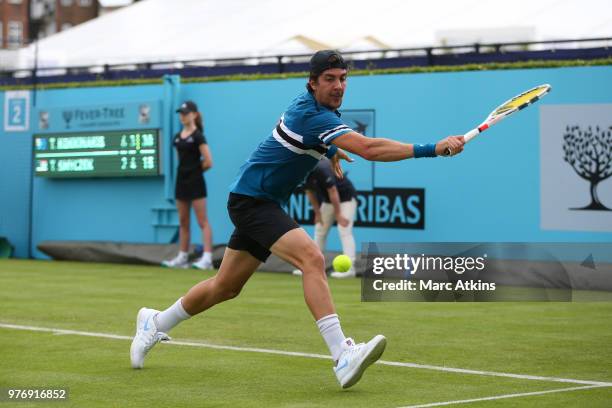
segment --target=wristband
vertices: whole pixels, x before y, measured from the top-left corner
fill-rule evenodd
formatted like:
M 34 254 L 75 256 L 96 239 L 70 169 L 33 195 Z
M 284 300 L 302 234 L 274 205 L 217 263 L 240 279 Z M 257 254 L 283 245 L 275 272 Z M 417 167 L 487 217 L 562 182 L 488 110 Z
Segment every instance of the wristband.
M 435 157 L 437 156 L 435 152 L 436 145 L 431 143 L 429 144 L 414 144 L 413 146 L 414 156 L 415 158 L 430 157 Z
M 330 159 L 335 155 L 338 150 L 338 148 L 334 145 L 330 145 L 328 150 L 325 155 L 326 157 Z

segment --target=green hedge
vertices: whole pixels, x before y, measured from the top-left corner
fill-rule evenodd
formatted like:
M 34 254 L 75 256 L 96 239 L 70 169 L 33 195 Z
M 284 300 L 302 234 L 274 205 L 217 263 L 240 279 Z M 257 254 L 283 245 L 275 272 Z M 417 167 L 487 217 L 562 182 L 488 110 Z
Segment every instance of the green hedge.
M 502 63 L 470 64 L 453 66 L 425 66 L 385 69 L 368 69 L 351 71 L 351 76 L 399 74 L 412 74 L 446 72 L 480 71 L 522 69 L 578 67 L 591 66 L 603 66 L 612 65 L 612 58 L 590 60 L 568 60 L 550 61 L 538 60 L 522 62 Z M 131 86 L 161 84 L 162 78 L 143 79 L 99 80 L 93 81 L 44 84 L 39 84 L 37 89 L 41 90 L 48 89 L 56 89 L 90 87 Z M 302 72 L 275 74 L 242 74 L 217 76 L 182 78 L 182 83 L 200 83 L 209 82 L 266 80 L 296 78 L 306 78 L 308 73 Z M 0 90 L 27 89 L 32 89 L 32 85 L 13 85 L 9 86 L 0 86 Z

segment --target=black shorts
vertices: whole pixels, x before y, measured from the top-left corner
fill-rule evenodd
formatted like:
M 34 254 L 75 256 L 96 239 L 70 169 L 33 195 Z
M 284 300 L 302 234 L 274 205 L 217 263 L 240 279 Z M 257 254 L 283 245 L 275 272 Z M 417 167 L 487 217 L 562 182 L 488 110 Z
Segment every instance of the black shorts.
M 228 244 L 229 248 L 236 250 L 245 250 L 262 262 L 265 262 L 271 253 L 269 249 L 279 238 L 289 231 L 300 226 L 274 201 L 238 194 L 230 193 L 227 206 L 230 218 L 235 227 Z
M 194 171 L 186 173 L 179 172 L 177 175 L 175 190 L 175 198 L 178 199 L 188 201 L 207 197 L 207 189 L 204 177 L 201 171 Z

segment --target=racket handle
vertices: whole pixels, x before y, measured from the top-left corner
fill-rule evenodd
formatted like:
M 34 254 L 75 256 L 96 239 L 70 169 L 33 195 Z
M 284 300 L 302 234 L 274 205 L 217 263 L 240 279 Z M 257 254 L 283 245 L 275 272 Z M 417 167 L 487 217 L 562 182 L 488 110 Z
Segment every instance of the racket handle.
M 478 128 L 476 128 L 466 133 L 464 136 L 465 143 L 467 143 L 480 133 L 482 131 Z
M 465 143 L 467 143 L 480 133 L 487 128 L 489 127 L 487 126 L 483 128 L 481 125 L 481 127 L 473 129 L 465 134 L 464 135 L 464 139 Z M 444 153 L 445 156 L 449 156 L 451 151 L 447 148 Z

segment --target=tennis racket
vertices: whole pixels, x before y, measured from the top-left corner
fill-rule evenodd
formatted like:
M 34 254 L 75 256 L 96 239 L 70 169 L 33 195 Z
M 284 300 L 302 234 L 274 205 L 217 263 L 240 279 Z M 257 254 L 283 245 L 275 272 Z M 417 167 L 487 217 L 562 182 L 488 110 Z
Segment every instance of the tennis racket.
M 543 84 L 526 91 L 512 98 L 501 105 L 491 112 L 486 119 L 481 125 L 464 134 L 465 143 L 467 143 L 484 131 L 493 125 L 516 112 L 521 110 L 540 99 L 551 90 L 551 86 L 548 84 Z M 445 154 L 450 155 L 450 150 L 446 149 Z

